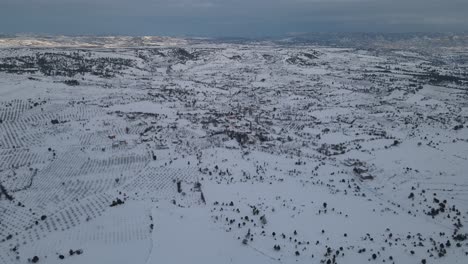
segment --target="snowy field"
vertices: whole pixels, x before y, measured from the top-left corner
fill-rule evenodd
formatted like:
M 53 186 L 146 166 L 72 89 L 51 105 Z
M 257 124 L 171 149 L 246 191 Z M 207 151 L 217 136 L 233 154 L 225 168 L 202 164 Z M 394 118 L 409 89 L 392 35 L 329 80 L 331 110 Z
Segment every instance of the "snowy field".
M 237 44 L 146 38 L 136 44 L 151 43 L 142 47 L 128 47 L 133 40 L 107 38 L 105 44 L 97 47 L 89 39 L 85 46 L 68 39 L 0 42 L 0 264 L 28 263 L 165 264 L 196 263 L 423 263 L 468 263 L 468 48 L 453 48 L 398 50 L 387 48 L 350 48 L 264 43 Z

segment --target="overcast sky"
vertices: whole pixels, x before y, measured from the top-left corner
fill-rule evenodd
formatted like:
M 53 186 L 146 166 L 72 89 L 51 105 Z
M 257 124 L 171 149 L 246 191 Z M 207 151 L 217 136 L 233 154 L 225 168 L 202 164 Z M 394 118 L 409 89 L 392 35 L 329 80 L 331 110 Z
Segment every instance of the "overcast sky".
M 0 0 L 0 33 L 37 33 L 74 35 L 87 34 L 154 35 L 179 36 L 231 36 L 235 37 L 278 36 L 300 32 L 459 32 L 468 30 L 468 0 Z

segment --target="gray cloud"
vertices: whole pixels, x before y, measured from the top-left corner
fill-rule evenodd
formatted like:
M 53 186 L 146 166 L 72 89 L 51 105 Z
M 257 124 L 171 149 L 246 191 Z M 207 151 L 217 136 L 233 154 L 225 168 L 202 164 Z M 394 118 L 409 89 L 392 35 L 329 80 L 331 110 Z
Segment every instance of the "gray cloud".
M 22 32 L 64 34 L 114 34 L 137 35 L 190 35 L 213 36 L 257 36 L 282 35 L 291 32 L 371 32 L 462 31 L 468 28 L 468 1 L 463 0 L 286 0 L 115 0 L 0 0 L 0 33 L 17 33 Z

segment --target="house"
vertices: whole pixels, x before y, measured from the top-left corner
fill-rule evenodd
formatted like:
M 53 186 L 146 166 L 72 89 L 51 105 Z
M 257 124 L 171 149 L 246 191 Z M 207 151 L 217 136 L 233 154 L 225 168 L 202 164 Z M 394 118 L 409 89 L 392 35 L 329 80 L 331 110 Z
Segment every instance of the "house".
M 369 172 L 368 171 L 368 169 L 366 167 L 362 166 L 358 166 L 354 167 L 353 171 L 357 174 L 361 174 Z
M 366 172 L 366 173 L 359 174 L 359 177 L 361 181 L 368 180 L 373 180 L 374 178 L 374 176 L 373 176 Z
M 356 166 L 355 168 L 354 166 L 353 172 L 358 176 L 361 181 L 368 180 L 372 180 L 375 178 L 370 174 L 368 173 L 368 169 L 366 167 L 360 166 Z

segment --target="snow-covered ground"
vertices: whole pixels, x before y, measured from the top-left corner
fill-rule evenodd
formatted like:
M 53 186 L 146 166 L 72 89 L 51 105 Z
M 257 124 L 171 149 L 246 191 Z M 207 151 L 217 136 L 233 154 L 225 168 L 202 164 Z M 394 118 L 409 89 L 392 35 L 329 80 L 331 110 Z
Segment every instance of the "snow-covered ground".
M 196 42 L 164 38 L 142 38 L 132 45 L 132 38 L 106 38 L 97 44 L 83 37 L 77 45 L 73 39 L 63 37 L 55 39 L 20 38 L 1 44 L 0 55 L 0 264 L 25 263 L 327 263 L 467 263 L 468 254 L 468 48 L 438 49 L 439 53 L 422 50 L 364 49 L 246 43 L 240 44 Z

